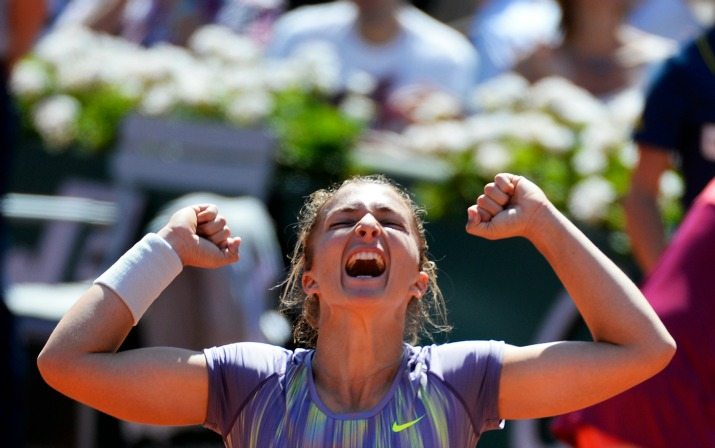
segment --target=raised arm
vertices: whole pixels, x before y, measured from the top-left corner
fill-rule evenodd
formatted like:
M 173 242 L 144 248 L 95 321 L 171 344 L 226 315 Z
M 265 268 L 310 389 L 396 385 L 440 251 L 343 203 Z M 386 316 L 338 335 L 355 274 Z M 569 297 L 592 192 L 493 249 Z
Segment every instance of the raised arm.
M 69 397 L 121 419 L 145 423 L 174 425 L 199 424 L 204 421 L 207 409 L 208 379 L 203 353 L 167 347 L 117 351 L 134 324 L 138 321 L 143 311 L 163 288 L 171 282 L 182 266 L 213 268 L 237 261 L 240 239 L 232 237 L 226 223 L 213 205 L 198 205 L 180 210 L 171 217 L 170 222 L 156 234 L 146 237 L 126 254 L 93 285 L 86 291 L 61 320 L 38 357 L 38 369 L 48 384 Z M 115 286 L 120 275 L 124 284 Z M 128 297 L 127 286 L 135 297 Z M 114 291 L 118 288 L 127 298 Z
M 621 270 L 616 266 L 549 202 L 542 191 L 527 179 L 509 174 L 501 174 L 485 187 L 485 192 L 469 210 L 468 233 L 490 239 L 498 239 L 519 236 L 529 239 L 548 261 L 575 302 L 593 337 L 593 342 L 557 342 L 521 347 L 507 346 L 504 356 L 499 395 L 500 417 L 507 419 L 534 418 L 555 415 L 588 406 L 621 392 L 645 380 L 665 367 L 674 354 L 676 344 L 639 290 Z
M 665 248 L 667 244 L 664 226 L 658 200 L 660 189 L 660 178 L 663 173 L 672 166 L 670 153 L 667 149 L 647 146 L 640 143 L 639 148 L 639 160 L 632 174 L 630 187 L 624 202 L 624 207 L 626 214 L 626 229 L 632 245 L 635 258 L 643 273 L 647 274 L 652 271 Z

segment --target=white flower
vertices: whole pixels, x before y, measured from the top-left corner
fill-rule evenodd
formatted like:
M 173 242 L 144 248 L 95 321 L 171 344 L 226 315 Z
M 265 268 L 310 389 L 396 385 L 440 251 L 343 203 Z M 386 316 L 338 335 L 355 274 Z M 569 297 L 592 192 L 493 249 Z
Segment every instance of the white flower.
M 71 26 L 65 26 L 56 29 L 52 32 L 47 34 L 40 39 L 33 49 L 34 53 L 42 60 L 54 65 L 58 65 L 66 63 L 71 63 L 82 56 L 86 51 L 97 44 L 96 34 L 83 27 Z
M 604 172 L 608 166 L 608 159 L 603 151 L 591 148 L 585 148 L 580 151 L 576 152 L 573 157 L 571 162 L 575 172 L 582 176 L 587 176 L 595 174 L 600 174 Z
M 61 149 L 66 147 L 73 142 L 77 135 L 78 129 L 77 122 L 80 112 L 81 106 L 79 102 L 76 98 L 66 95 L 54 95 L 43 100 L 34 108 L 32 117 L 34 126 L 50 149 Z
M 618 153 L 617 155 L 619 160 L 623 166 L 630 169 L 634 168 L 638 160 L 638 153 L 637 146 L 633 142 L 629 140 L 619 147 Z
M 226 63 L 243 65 L 256 63 L 259 59 L 261 55 L 261 51 L 257 44 L 248 37 L 239 35 L 232 31 L 230 28 L 220 25 L 211 24 L 199 28 L 190 38 L 188 42 L 189 48 L 197 54 L 206 58 L 216 58 Z
M 568 201 L 569 212 L 577 219 L 587 223 L 596 223 L 606 217 L 608 212 L 608 208 L 612 205 L 616 198 L 616 193 L 613 186 L 604 178 L 597 176 L 592 176 L 582 180 L 572 187 Z
M 418 102 L 412 114 L 412 118 L 421 122 L 426 122 L 457 117 L 462 112 L 462 106 L 458 99 L 452 95 L 442 91 L 428 91 Z
M 581 133 L 581 139 L 582 145 L 586 150 L 590 151 L 607 153 L 623 144 L 629 140 L 626 134 L 610 120 L 601 120 L 588 123 Z
M 15 67 L 11 75 L 10 86 L 13 93 L 21 97 L 28 96 L 37 96 L 45 92 L 50 87 L 50 79 L 42 64 L 37 61 L 29 59 L 22 59 Z
M 474 152 L 474 162 L 479 173 L 486 178 L 491 178 L 501 172 L 507 171 L 507 167 L 512 163 L 513 159 L 512 155 L 508 148 L 497 142 L 487 142 L 478 146 Z
M 340 109 L 345 115 L 358 121 L 366 123 L 371 121 L 375 116 L 377 108 L 373 100 L 365 96 L 356 94 L 350 94 L 340 103 Z
M 177 76 L 186 69 L 197 65 L 198 61 L 187 51 L 184 48 L 167 44 L 159 44 L 147 50 L 143 54 L 142 63 L 143 67 L 138 67 L 136 74 L 149 83 L 154 82 L 162 82 Z
M 529 87 L 529 82 L 523 77 L 513 72 L 501 75 L 486 81 L 478 85 L 474 92 L 472 100 L 475 110 L 494 110 L 506 108 L 511 108 L 525 97 Z
M 674 200 L 682 197 L 684 190 L 684 185 L 681 176 L 672 170 L 666 170 L 661 176 L 659 180 L 659 188 L 661 199 L 668 200 Z
M 259 67 L 248 67 L 240 70 L 225 70 L 221 78 L 228 92 L 242 93 L 243 92 L 254 92 L 258 90 L 264 91 L 267 90 L 266 82 L 266 73 Z
M 514 129 L 516 129 L 514 115 L 505 111 L 486 114 L 478 114 L 467 118 L 464 122 L 465 126 L 470 137 L 475 144 L 499 139 L 508 134 Z
M 611 99 L 606 104 L 610 116 L 615 126 L 626 131 L 633 127 L 640 116 L 644 105 L 644 96 L 641 90 L 636 88 L 632 88 L 623 91 Z
M 90 57 L 101 65 L 98 71 L 100 82 L 106 85 L 114 86 L 120 90 L 130 93 L 130 96 L 137 97 L 142 95 L 144 87 L 150 83 L 147 80 L 146 71 L 152 66 L 146 55 L 146 51 L 130 50 L 123 46 L 110 46 L 95 55 Z
M 304 43 L 297 48 L 290 58 L 295 60 L 298 68 L 303 75 L 305 80 L 311 83 L 312 86 L 325 93 L 330 94 L 334 94 L 343 88 L 340 77 L 341 69 L 341 64 L 337 49 L 333 43 L 320 40 L 315 40 Z
M 174 85 L 168 84 L 164 84 L 162 85 L 157 85 L 151 88 L 145 93 L 139 106 L 142 113 L 156 116 L 168 114 L 179 101 L 178 94 Z
M 556 114 L 557 118 L 571 124 L 577 125 L 589 123 L 603 119 L 608 113 L 604 105 L 586 90 L 561 77 L 547 77 L 535 83 L 529 91 L 528 101 L 533 107 L 546 109 Z
M 221 90 L 223 86 L 219 79 L 215 77 L 213 72 L 204 67 L 197 65 L 192 67 L 186 67 L 182 72 L 175 75 L 176 84 L 180 101 L 190 106 L 211 105 L 218 103 Z
M 414 124 L 410 125 L 403 131 L 402 135 L 406 142 L 408 147 L 417 152 L 429 154 L 440 154 L 465 151 L 469 149 L 472 142 L 467 129 L 460 121 L 441 121 L 432 123 Z
M 535 140 L 548 152 L 556 154 L 563 154 L 568 152 L 573 146 L 575 142 L 575 138 L 573 133 L 569 128 L 553 123 L 553 125 L 534 129 Z
M 267 117 L 271 112 L 274 105 L 272 96 L 266 92 L 260 91 L 249 92 L 239 95 L 231 101 L 229 103 L 226 108 L 227 117 L 232 121 L 241 125 L 247 125 L 254 124 Z
M 533 141 L 537 143 L 541 146 L 548 152 L 556 154 L 562 154 L 568 152 L 574 144 L 575 140 L 573 133 L 569 128 L 560 125 L 550 116 L 537 111 L 532 111 L 519 114 L 515 116 L 514 131 L 513 135 L 521 137 L 524 141 Z
M 215 54 L 223 45 L 225 41 L 232 40 L 234 33 L 228 28 L 221 25 L 210 24 L 198 28 L 189 38 L 187 45 L 192 51 L 199 55 L 203 56 Z
M 71 63 L 64 63 L 56 67 L 56 74 L 58 87 L 62 90 L 67 91 L 86 91 L 95 87 L 101 80 L 100 72 L 102 68 L 100 63 L 95 60 L 85 58 L 76 60 Z
M 304 73 L 304 67 L 297 60 L 291 59 L 274 60 L 266 60 L 263 66 L 263 76 L 265 84 L 270 90 L 278 92 L 298 88 L 306 88 L 308 83 L 307 77 Z
M 377 86 L 377 82 L 373 76 L 364 71 L 358 71 L 349 75 L 347 79 L 346 86 L 347 92 L 365 96 L 369 95 L 374 92 Z
M 436 142 L 438 150 L 442 152 L 460 152 L 469 149 L 472 141 L 467 130 L 462 122 L 454 120 L 447 120 L 434 123 L 431 129 L 432 137 Z
M 439 149 L 439 145 L 433 137 L 433 125 L 427 124 L 414 124 L 406 127 L 402 133 L 402 136 L 406 143 L 406 146 L 412 150 L 421 153 L 434 153 Z

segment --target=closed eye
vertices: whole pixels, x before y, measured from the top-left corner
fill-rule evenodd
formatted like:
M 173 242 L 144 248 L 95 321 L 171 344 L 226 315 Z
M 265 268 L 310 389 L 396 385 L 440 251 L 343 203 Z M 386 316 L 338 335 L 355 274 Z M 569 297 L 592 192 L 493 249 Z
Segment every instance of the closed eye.
M 400 230 L 401 230 L 405 229 L 405 225 L 400 222 L 394 221 L 384 221 L 380 224 L 384 227 L 394 228 Z
M 329 229 L 342 228 L 347 227 L 351 227 L 356 223 L 353 221 L 335 221 L 337 222 L 330 223 L 328 227 Z

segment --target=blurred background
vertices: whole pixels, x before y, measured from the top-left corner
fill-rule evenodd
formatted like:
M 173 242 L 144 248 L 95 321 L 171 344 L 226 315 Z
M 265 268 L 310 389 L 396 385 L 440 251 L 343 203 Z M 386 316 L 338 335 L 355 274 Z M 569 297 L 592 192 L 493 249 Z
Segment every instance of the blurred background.
M 196 349 L 238 340 L 260 340 L 290 347 L 289 322 L 277 313 L 277 291 L 293 242 L 293 224 L 302 199 L 313 190 L 354 174 L 383 172 L 409 187 L 426 210 L 430 248 L 455 328 L 447 340 L 496 339 L 519 345 L 550 337 L 586 337 L 549 266 L 529 244 L 520 240 L 489 242 L 469 237 L 463 230 L 467 208 L 497 172 L 512 171 L 536 180 L 550 198 L 637 282 L 644 276 L 633 256 L 622 202 L 639 155 L 631 135 L 639 120 L 650 79 L 664 61 L 712 22 L 713 6 L 708 0 L 577 1 L 421 0 L 406 4 L 391 0 L 335 2 L 319 22 L 309 8 L 326 7 L 325 2 L 287 2 L 283 0 L 0 0 L 0 53 L 3 63 L 1 242 L 3 261 L 3 366 L 10 378 L 2 392 L 2 417 L 11 447 L 86 447 L 223 446 L 219 437 L 202 428 L 158 428 L 122 423 L 59 396 L 39 378 L 34 359 L 59 318 L 91 280 L 136 241 L 182 204 L 206 199 L 218 203 L 243 241 L 241 264 L 212 273 L 188 270 L 168 289 L 127 340 L 126 346 L 174 344 Z M 659 175 L 661 217 L 667 232 L 675 230 L 684 212 L 682 174 L 676 165 Z M 558 446 L 544 422 L 532 422 L 521 439 L 514 435 L 516 423 L 483 436 L 479 447 Z M 394 22 L 377 21 L 375 11 L 392 11 Z M 363 34 L 352 35 L 354 23 L 361 23 Z

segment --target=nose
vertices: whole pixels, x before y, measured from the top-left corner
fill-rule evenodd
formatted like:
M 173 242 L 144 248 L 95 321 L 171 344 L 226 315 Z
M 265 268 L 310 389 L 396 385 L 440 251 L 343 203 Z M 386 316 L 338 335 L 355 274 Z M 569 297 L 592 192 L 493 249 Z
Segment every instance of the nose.
M 375 238 L 381 234 L 381 227 L 379 223 L 371 213 L 367 213 L 359 220 L 355 227 L 355 231 L 360 238 L 369 239 Z

